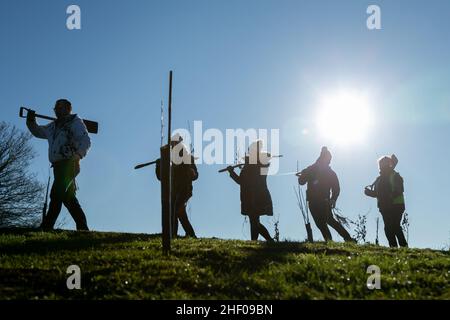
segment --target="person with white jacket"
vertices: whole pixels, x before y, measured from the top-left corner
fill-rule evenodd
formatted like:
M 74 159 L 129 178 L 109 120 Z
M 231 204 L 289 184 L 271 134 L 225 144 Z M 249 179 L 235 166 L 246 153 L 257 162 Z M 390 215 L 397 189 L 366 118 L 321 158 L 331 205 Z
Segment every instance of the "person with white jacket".
M 70 102 L 64 98 L 56 101 L 54 111 L 57 119 L 49 124 L 44 126 L 37 125 L 34 111 L 29 111 L 27 115 L 27 126 L 34 137 L 48 140 L 49 146 L 48 156 L 53 168 L 54 176 L 54 181 L 51 189 L 49 209 L 43 220 L 41 227 L 44 230 L 52 230 L 60 212 L 63 203 L 75 221 L 77 230 L 88 230 L 86 217 L 76 197 L 76 188 L 75 179 L 80 171 L 80 167 L 79 163 L 86 155 L 91 145 L 89 136 L 84 122 L 76 114 L 72 114 L 72 107 Z

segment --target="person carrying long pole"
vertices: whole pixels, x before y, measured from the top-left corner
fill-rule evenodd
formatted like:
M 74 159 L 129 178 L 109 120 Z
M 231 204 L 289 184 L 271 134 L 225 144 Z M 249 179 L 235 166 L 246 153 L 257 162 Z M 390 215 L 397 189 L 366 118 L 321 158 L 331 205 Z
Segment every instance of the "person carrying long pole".
M 260 217 L 264 215 L 273 216 L 273 208 L 271 196 L 267 186 L 267 177 L 268 169 L 270 165 L 269 160 L 271 158 L 269 154 L 261 151 L 262 147 L 262 140 L 257 140 L 250 145 L 248 153 L 244 158 L 245 162 L 243 165 L 228 166 L 225 170 L 229 172 L 231 178 L 240 186 L 241 214 L 249 217 L 250 222 L 251 240 L 256 241 L 260 235 L 267 241 L 272 242 L 274 241 L 266 227 L 260 221 Z M 234 168 L 243 166 L 239 175 L 234 172 Z M 219 172 L 223 172 L 222 168 Z
M 170 184 L 171 183 L 170 205 L 172 210 L 171 217 L 171 238 L 176 238 L 178 233 L 178 222 L 180 222 L 184 230 L 187 237 L 197 238 L 196 234 L 188 217 L 186 209 L 187 203 L 193 194 L 193 181 L 198 180 L 198 171 L 195 162 L 195 158 L 188 150 L 186 146 L 182 143 L 183 139 L 179 134 L 175 134 L 171 139 L 171 166 L 172 168 Z M 161 159 L 156 160 L 155 172 L 158 180 L 161 180 Z
M 38 138 L 48 140 L 49 146 L 49 160 L 53 166 L 54 180 L 50 194 L 50 202 L 48 211 L 41 224 L 41 228 L 46 231 L 52 230 L 59 215 L 63 204 L 64 204 L 75 221 L 77 230 L 89 231 L 85 214 L 81 207 L 76 195 L 76 185 L 75 178 L 80 172 L 80 160 L 86 156 L 91 145 L 91 143 L 85 123 L 76 114 L 72 114 L 72 105 L 67 99 L 61 99 L 56 101 L 54 109 L 56 119 L 46 126 L 41 126 L 36 123 L 36 113 L 32 110 L 28 110 L 26 124 L 32 135 Z

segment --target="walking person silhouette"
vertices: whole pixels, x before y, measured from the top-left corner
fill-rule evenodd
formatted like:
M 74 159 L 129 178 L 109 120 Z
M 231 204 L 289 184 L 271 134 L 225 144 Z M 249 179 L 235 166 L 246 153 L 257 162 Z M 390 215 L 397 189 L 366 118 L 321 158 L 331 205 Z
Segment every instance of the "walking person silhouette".
M 385 234 L 390 247 L 398 247 L 399 244 L 402 247 L 407 247 L 408 245 L 401 227 L 401 221 L 405 210 L 404 189 L 404 182 L 399 173 L 394 170 L 398 160 L 394 154 L 391 157 L 385 156 L 379 159 L 378 162 L 380 174 L 372 185 L 365 188 L 365 194 L 370 197 L 376 198 L 379 210 L 383 218 Z
M 269 166 L 270 153 L 261 152 L 262 146 L 262 140 L 257 140 L 249 146 L 248 154 L 244 158 L 244 163 L 239 175 L 235 173 L 232 166 L 226 167 L 231 177 L 240 187 L 241 214 L 249 217 L 250 222 L 251 240 L 257 241 L 259 234 L 267 241 L 274 241 L 267 229 L 260 221 L 260 217 L 264 215 L 273 216 L 273 207 L 270 193 L 267 186 L 267 173 Z
M 340 187 L 338 178 L 336 174 L 330 167 L 332 156 L 327 147 L 323 147 L 320 156 L 314 164 L 306 168 L 300 172 L 298 180 L 300 185 L 307 184 L 307 199 L 310 211 L 313 218 L 325 241 L 330 241 L 332 238 L 328 225 L 335 229 L 342 238 L 346 241 L 355 242 L 351 237 L 347 230 L 333 217 L 332 209 L 334 209 L 340 193 Z
M 51 189 L 49 209 L 43 220 L 41 227 L 44 230 L 52 230 L 61 210 L 63 204 L 68 210 L 75 222 L 77 230 L 81 230 L 88 231 L 88 227 L 86 217 L 76 197 L 76 183 L 75 178 L 80 172 L 80 160 L 85 157 L 91 145 L 90 139 L 85 125 L 82 120 L 76 114 L 72 114 L 72 105 L 67 99 L 61 99 L 56 101 L 54 111 L 57 119 L 44 126 L 39 126 L 36 122 L 35 112 L 30 110 L 27 115 L 27 126 L 34 137 L 48 140 L 49 146 L 49 160 L 52 164 L 54 175 L 54 181 Z
M 172 153 L 172 178 L 171 182 L 172 186 L 171 195 L 171 206 L 173 210 L 171 219 L 172 223 L 172 237 L 176 237 L 178 230 L 178 221 L 180 222 L 186 234 L 186 236 L 196 238 L 195 232 L 189 220 L 186 210 L 187 203 L 192 196 L 193 187 L 192 182 L 198 179 L 198 171 L 195 162 L 194 156 L 190 153 L 182 142 L 182 138 L 179 134 L 175 134 L 171 139 Z M 160 159 L 158 159 L 156 163 L 155 172 L 159 181 L 161 178 L 161 168 Z

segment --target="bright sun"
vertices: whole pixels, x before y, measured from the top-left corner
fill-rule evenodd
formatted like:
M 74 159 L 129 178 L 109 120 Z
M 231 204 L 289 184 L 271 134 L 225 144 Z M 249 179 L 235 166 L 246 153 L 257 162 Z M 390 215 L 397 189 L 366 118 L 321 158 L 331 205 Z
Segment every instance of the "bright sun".
M 367 135 L 373 123 L 373 117 L 370 110 L 369 100 L 366 95 L 355 91 L 345 90 L 323 97 L 318 108 L 317 120 L 317 124 L 320 134 L 328 140 L 341 144 L 351 144 L 365 141 Z

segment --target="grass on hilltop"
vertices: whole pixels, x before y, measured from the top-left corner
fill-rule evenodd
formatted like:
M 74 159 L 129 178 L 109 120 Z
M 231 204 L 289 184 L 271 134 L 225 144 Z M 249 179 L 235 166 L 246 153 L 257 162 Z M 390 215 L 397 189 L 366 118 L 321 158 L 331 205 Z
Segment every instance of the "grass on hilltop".
M 179 238 L 173 241 L 171 254 L 165 257 L 161 251 L 161 239 L 159 235 L 114 233 L 59 231 L 48 233 L 30 230 L 18 229 L 14 230 L 0 230 L 0 299 L 450 299 L 450 252 L 424 249 L 392 249 L 371 245 L 360 245 L 341 243 L 322 243 L 282 242 L 270 244 L 259 242 L 235 240 Z M 80 266 L 82 288 L 78 290 L 68 290 L 66 285 L 67 269 L 71 264 Z M 378 265 L 381 270 L 381 290 L 369 290 L 366 285 L 368 275 L 366 271 L 369 265 Z

